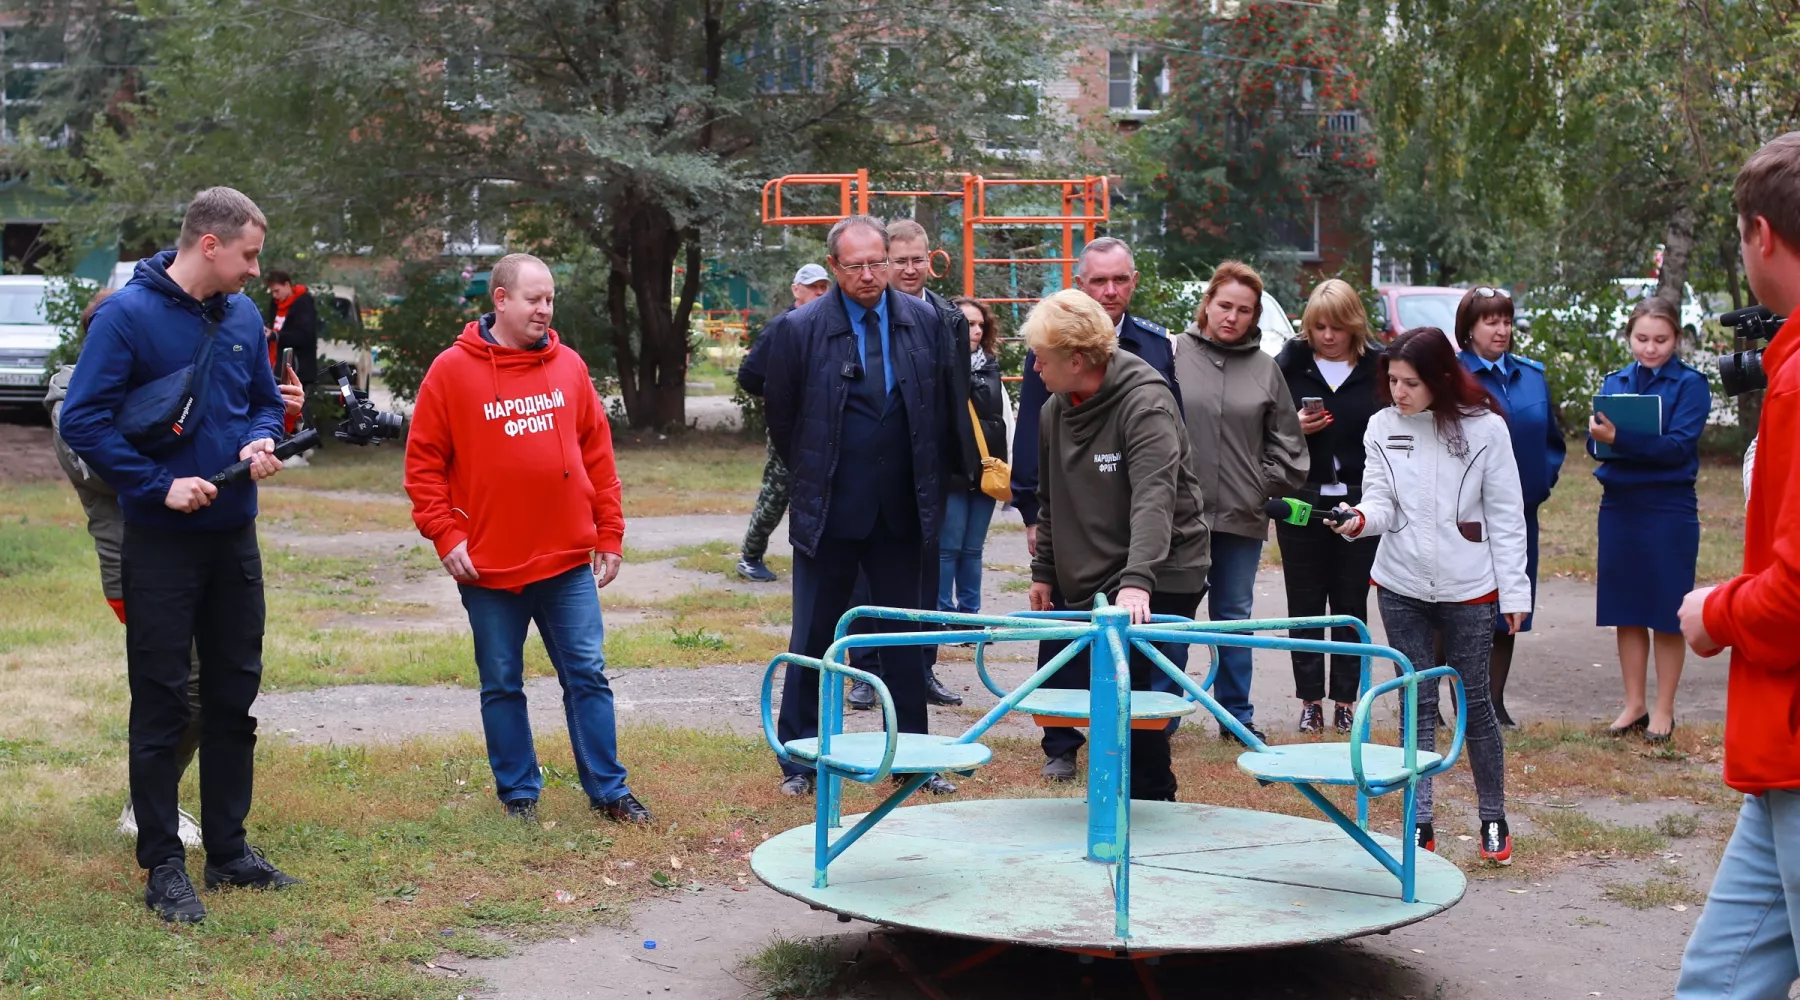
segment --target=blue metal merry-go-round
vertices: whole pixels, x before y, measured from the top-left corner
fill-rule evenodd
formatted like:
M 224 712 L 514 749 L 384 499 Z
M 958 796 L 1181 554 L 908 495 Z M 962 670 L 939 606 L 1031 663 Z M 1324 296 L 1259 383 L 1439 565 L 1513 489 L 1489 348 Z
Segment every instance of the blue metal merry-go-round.
M 1346 939 L 1421 921 L 1458 902 L 1466 880 L 1454 863 L 1367 828 L 1370 798 L 1402 794 L 1405 831 L 1412 828 L 1417 782 L 1452 767 L 1463 744 L 1462 689 L 1451 667 L 1416 670 L 1402 653 L 1373 643 L 1361 621 L 1337 617 L 1209 623 L 1161 615 L 1142 625 L 1100 596 L 1092 612 L 1024 612 L 1003 617 L 859 607 L 845 614 L 823 660 L 784 653 L 771 662 L 760 689 L 765 736 L 777 754 L 817 769 L 816 821 L 768 839 L 752 855 L 752 868 L 764 884 L 819 908 L 887 926 L 1007 945 L 1029 945 L 1120 957 L 1259 949 Z M 1210 697 L 1220 646 L 1360 656 L 1361 695 L 1348 741 L 1266 745 Z M 1129 743 L 1133 728 L 1160 727 L 1203 708 L 1246 745 L 1238 766 L 1261 784 L 1289 784 L 1324 814 L 1325 821 L 1234 808 L 1129 799 Z M 896 809 L 935 772 L 974 772 L 993 757 L 980 738 L 1011 711 L 1090 728 L 1086 800 L 1072 797 L 957 801 Z M 845 664 L 850 648 L 906 644 L 973 644 L 977 673 L 1000 701 L 967 731 L 955 736 L 897 733 L 892 699 L 882 680 Z M 1398 692 L 1406 719 L 1416 711 L 1418 687 L 1448 677 L 1456 684 L 1456 730 L 1446 754 L 1419 750 L 1412 726 L 1403 726 L 1399 747 L 1370 742 L 1370 726 L 1377 699 Z M 820 736 L 780 743 L 773 722 L 773 677 L 789 663 L 819 669 Z M 1062 652 L 1010 692 L 994 683 L 985 653 L 995 643 L 1068 640 Z M 879 696 L 881 731 L 844 733 L 844 679 L 869 681 Z M 893 793 L 865 816 L 840 816 L 844 780 L 872 785 L 894 776 Z M 1182 688 L 1184 695 L 1130 690 L 1128 656 L 1135 648 Z M 1187 676 L 1152 643 L 1208 646 L 1213 665 L 1204 683 Z M 1039 689 L 1056 671 L 1085 650 L 1092 668 L 1089 690 Z M 1267 633 L 1352 626 L 1361 641 L 1303 640 Z M 867 617 L 938 630 L 848 634 L 852 622 Z M 1355 817 L 1349 816 L 1320 791 L 1325 784 L 1355 787 Z M 1370 663 L 1394 662 L 1399 676 L 1371 687 Z

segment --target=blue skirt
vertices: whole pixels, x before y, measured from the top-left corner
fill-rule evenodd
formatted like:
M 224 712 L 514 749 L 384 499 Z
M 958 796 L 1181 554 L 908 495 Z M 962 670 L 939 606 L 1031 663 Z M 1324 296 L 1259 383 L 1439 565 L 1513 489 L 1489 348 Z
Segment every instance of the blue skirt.
M 1685 595 L 1693 589 L 1700 533 L 1695 490 L 1692 485 L 1641 485 L 1605 489 L 1599 513 L 1598 544 L 1597 626 L 1645 627 L 1661 633 L 1679 634 L 1678 608 Z

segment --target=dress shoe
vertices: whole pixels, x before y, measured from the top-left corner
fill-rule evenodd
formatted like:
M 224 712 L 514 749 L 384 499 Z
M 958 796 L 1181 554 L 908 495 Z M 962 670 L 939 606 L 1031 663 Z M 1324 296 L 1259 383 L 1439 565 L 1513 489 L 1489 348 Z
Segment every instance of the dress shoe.
M 928 703 L 940 706 L 957 706 L 963 703 L 962 697 L 951 691 L 941 683 L 932 670 L 928 669 L 926 673 L 926 690 Z
M 1606 731 L 1607 735 L 1614 737 L 1622 737 L 1634 731 L 1647 729 L 1650 719 L 1649 713 L 1645 713 L 1637 719 L 1623 726 L 1609 726 Z
M 847 697 L 848 703 L 853 710 L 872 710 L 877 706 L 879 698 L 872 684 L 861 680 L 854 680 Z

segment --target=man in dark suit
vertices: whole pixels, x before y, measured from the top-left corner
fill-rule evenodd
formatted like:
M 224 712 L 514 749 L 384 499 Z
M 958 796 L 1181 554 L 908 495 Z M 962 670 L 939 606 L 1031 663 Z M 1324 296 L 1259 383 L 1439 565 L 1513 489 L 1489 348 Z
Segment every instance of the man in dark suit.
M 826 296 L 771 321 L 765 379 L 765 411 L 771 440 L 790 472 L 790 536 L 794 549 L 792 651 L 812 658 L 824 655 L 860 570 L 867 576 L 872 604 L 920 608 L 921 553 L 937 539 L 945 463 L 956 461 L 952 365 L 968 362 L 951 354 L 943 318 L 931 305 L 889 289 L 888 235 L 878 219 L 855 215 L 834 225 L 827 238 L 828 263 L 838 283 Z M 899 730 L 913 733 L 928 732 L 922 651 L 917 647 L 892 647 L 883 651 L 884 678 L 894 698 Z M 818 735 L 818 675 L 812 668 L 788 667 L 777 731 L 782 742 Z M 783 794 L 802 795 L 812 789 L 813 772 L 799 761 L 783 761 Z M 943 795 L 956 787 L 935 775 L 925 789 Z
M 1104 237 L 1088 242 L 1079 256 L 1076 286 L 1100 303 L 1119 331 L 1118 347 L 1149 362 L 1165 378 L 1180 405 L 1173 365 L 1173 349 L 1167 329 L 1130 314 L 1129 305 L 1139 279 L 1128 244 L 1116 238 Z M 1038 447 L 1040 411 L 1050 395 L 1035 367 L 1035 354 L 1026 353 L 1018 416 L 1012 450 L 1012 488 L 1014 503 L 1026 525 L 1027 548 L 1035 555 L 1038 506 Z M 1058 782 L 1076 777 L 1076 753 L 1086 740 L 1075 728 L 1048 727 L 1041 741 L 1047 759 L 1042 776 Z M 1044 686 L 1086 689 L 1089 681 L 1065 667 Z M 1042 667 L 1066 644 L 1041 642 L 1038 663 Z M 1177 665 L 1185 667 L 1186 647 L 1180 647 Z M 1056 608 L 1063 607 L 1060 593 L 1052 593 Z
M 943 318 L 952 356 L 966 356 L 969 333 L 968 321 L 960 309 L 925 286 L 930 274 L 930 247 L 928 234 L 917 221 L 901 218 L 888 224 L 890 264 L 889 282 L 892 289 L 930 304 Z M 979 451 L 973 437 L 973 426 L 960 405 L 955 418 L 959 462 L 940 484 L 945 491 L 966 489 L 979 475 Z M 927 702 L 944 706 L 961 705 L 963 699 L 935 677 L 936 647 L 924 647 Z M 938 592 L 939 550 L 934 541 L 922 555 L 921 608 L 934 608 Z M 876 698 L 873 686 L 860 681 L 853 683 L 847 699 L 852 708 L 867 710 L 875 708 Z M 952 402 L 970 399 L 970 373 L 966 364 L 952 368 Z

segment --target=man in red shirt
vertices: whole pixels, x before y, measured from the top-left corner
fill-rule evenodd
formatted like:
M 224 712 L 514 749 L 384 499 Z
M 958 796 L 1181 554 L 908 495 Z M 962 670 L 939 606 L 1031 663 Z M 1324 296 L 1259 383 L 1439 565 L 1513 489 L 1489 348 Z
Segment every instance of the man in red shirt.
M 510 816 L 534 822 L 542 782 L 523 691 L 523 649 L 529 624 L 535 623 L 563 688 L 565 713 L 579 779 L 593 809 L 621 822 L 649 823 L 652 815 L 632 794 L 617 755 L 613 696 L 603 670 L 603 624 L 597 590 L 616 578 L 622 561 L 624 520 L 609 425 L 584 361 L 551 330 L 555 282 L 546 265 L 529 254 L 511 254 L 495 264 L 490 280 L 495 311 L 469 323 L 453 345 L 435 359 L 420 386 L 408 439 L 404 485 L 414 504 L 414 521 L 457 583 L 469 617 L 480 681 L 484 732 L 498 797 Z
M 1800 350 L 1800 162 L 1800 130 L 1777 138 L 1753 155 L 1737 176 L 1734 193 L 1745 273 L 1757 301 L 1788 319 L 1762 359 L 1768 379 L 1747 516 L 1743 572 L 1725 584 L 1691 591 L 1679 611 L 1684 638 L 1704 658 L 1731 646 L 1723 778 L 1747 796 L 1683 960 L 1676 1000 L 1786 997 L 1800 972 L 1800 946 L 1794 931 L 1800 920 L 1800 626 L 1800 522 L 1792 513 L 1800 503 Z

